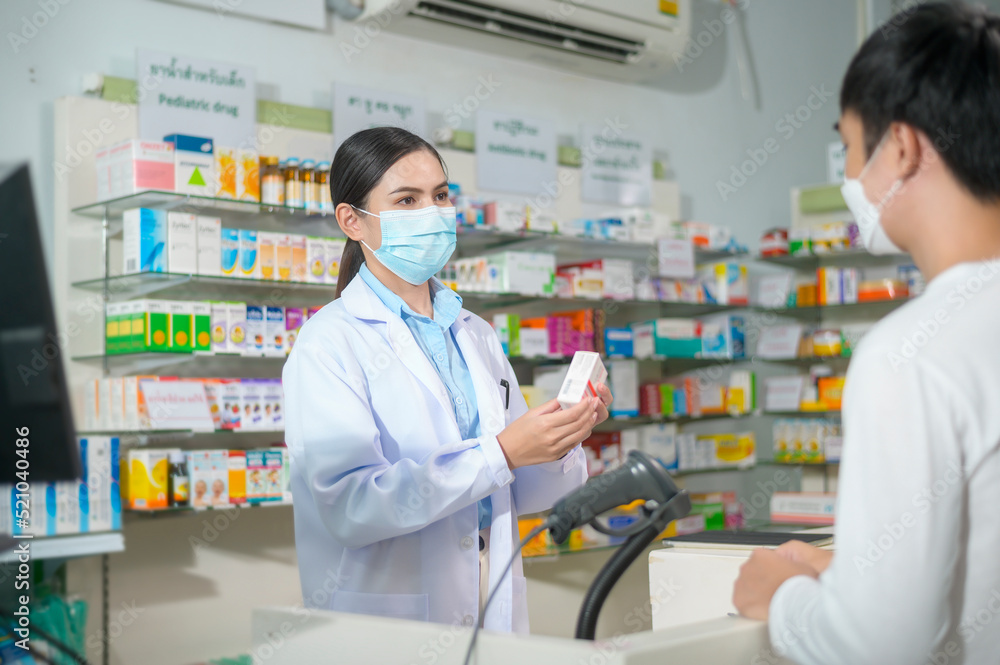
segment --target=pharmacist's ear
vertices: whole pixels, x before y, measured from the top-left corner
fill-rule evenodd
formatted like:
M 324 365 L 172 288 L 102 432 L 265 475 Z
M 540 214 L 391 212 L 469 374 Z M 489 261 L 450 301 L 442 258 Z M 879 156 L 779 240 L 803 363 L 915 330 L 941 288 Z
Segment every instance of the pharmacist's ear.
M 335 215 L 339 226 L 345 235 L 350 239 L 359 241 L 363 239 L 360 215 L 352 206 L 346 203 L 340 203 L 335 210 Z

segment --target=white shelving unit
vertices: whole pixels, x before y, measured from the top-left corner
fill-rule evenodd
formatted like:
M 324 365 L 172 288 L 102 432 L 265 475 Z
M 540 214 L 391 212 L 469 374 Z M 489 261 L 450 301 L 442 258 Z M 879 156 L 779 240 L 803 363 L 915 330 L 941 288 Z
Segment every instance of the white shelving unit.
M 32 561 L 52 559 L 63 559 L 97 555 L 123 551 L 125 546 L 123 534 L 117 531 L 96 533 L 59 536 L 36 536 L 29 538 L 13 538 L 11 547 L 17 547 L 24 542 L 30 542 L 30 557 Z M 18 560 L 18 555 L 12 548 L 0 553 L 0 564 L 13 563 Z

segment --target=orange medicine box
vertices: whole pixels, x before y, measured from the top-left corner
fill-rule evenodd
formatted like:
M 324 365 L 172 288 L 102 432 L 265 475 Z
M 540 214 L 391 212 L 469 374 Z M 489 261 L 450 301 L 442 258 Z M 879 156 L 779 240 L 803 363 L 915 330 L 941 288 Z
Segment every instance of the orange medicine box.
M 840 410 L 842 403 L 842 394 L 845 381 L 845 377 L 822 377 L 818 379 L 818 400 L 829 410 Z
M 246 489 L 247 462 L 246 452 L 241 450 L 228 450 L 228 457 L 229 501 L 232 504 L 241 504 L 247 502 Z

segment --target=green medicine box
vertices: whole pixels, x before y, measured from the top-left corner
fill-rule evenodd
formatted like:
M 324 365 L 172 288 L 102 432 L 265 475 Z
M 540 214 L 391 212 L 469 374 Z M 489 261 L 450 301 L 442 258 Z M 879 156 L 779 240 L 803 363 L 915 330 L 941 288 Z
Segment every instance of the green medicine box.
M 138 301 L 136 306 L 140 310 L 133 313 L 132 324 L 133 340 L 139 339 L 140 345 L 132 349 L 133 352 L 169 352 L 169 328 L 170 316 L 167 301 L 153 300 Z
M 193 329 L 194 333 L 192 338 L 193 346 L 193 351 L 199 353 L 211 353 L 212 344 L 211 331 L 211 324 L 212 308 L 211 303 L 205 302 L 195 302 L 193 305 Z
M 194 348 L 193 305 L 188 302 L 168 302 L 167 306 L 169 317 L 169 335 L 168 350 L 173 353 L 192 353 Z
M 114 355 L 120 353 L 121 345 L 120 324 L 122 305 L 121 303 L 108 303 L 106 306 L 105 321 L 106 326 L 105 337 L 105 355 Z

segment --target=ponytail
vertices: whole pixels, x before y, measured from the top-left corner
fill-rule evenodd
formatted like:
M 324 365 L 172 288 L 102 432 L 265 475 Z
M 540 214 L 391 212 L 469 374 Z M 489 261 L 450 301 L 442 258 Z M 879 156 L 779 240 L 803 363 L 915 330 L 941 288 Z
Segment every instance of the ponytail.
M 358 241 L 348 238 L 340 261 L 337 285 L 334 299 L 340 298 L 345 288 L 357 275 L 361 267 L 365 260 L 361 245 Z

